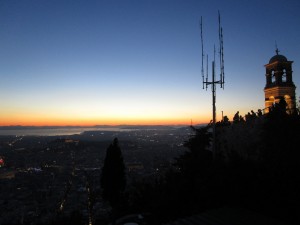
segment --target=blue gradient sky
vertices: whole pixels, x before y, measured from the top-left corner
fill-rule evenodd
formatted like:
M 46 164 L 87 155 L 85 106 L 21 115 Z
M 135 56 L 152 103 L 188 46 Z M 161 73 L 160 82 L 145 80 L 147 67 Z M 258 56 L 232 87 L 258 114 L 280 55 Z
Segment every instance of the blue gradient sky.
M 275 53 L 275 39 L 281 54 L 294 61 L 293 68 L 293 78 L 296 86 L 300 85 L 300 13 L 300 1 L 296 0 L 279 1 L 275 0 L 232 1 L 150 0 L 91 1 L 63 0 L 0 0 L 0 125 L 83 125 L 106 124 L 189 124 L 191 119 L 196 123 L 207 122 L 211 119 L 211 91 L 202 90 L 201 65 L 201 49 L 199 21 L 202 15 L 203 21 L 205 53 L 212 59 L 214 44 L 218 44 L 218 8 L 221 13 L 224 35 L 225 69 L 225 90 L 217 89 L 217 113 L 220 120 L 222 110 L 231 118 L 238 109 L 242 115 L 253 109 L 264 108 L 265 65 Z M 296 91 L 299 97 L 299 87 Z

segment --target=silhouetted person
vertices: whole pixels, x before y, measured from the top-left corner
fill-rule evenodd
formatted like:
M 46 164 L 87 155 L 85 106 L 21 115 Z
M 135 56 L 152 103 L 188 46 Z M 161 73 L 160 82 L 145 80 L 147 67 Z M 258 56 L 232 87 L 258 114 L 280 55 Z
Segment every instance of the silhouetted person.
M 251 116 L 254 120 L 257 116 L 256 114 L 252 109 L 251 111 Z
M 238 123 L 240 118 L 239 115 L 239 111 L 237 111 L 233 118 L 233 123 Z
M 251 114 L 248 112 L 245 116 L 246 122 L 249 122 L 251 119 Z
M 244 118 L 240 115 L 239 120 L 241 122 L 245 122 Z
M 262 110 L 260 109 L 258 109 L 258 114 L 257 112 L 258 117 L 260 117 L 264 114 L 262 114 Z
M 228 117 L 226 116 L 224 116 L 223 121 L 224 125 L 230 125 L 230 122 Z

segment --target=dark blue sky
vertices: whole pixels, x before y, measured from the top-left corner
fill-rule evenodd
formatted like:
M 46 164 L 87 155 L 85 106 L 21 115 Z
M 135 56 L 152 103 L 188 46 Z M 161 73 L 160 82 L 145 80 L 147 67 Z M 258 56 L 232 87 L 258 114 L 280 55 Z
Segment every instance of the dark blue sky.
M 210 121 L 211 115 L 211 91 L 202 90 L 201 67 L 201 48 L 199 22 L 201 15 L 203 20 L 205 53 L 212 59 L 214 44 L 218 44 L 218 10 L 220 10 L 224 32 L 225 68 L 225 90 L 217 89 L 217 108 L 219 117 L 222 109 L 230 118 L 238 109 L 243 114 L 264 107 L 264 99 L 265 71 L 264 66 L 275 53 L 275 40 L 281 53 L 294 62 L 293 67 L 295 85 L 299 86 L 300 61 L 299 26 L 300 1 L 295 0 L 283 1 L 198 1 L 168 0 L 152 1 L 140 0 L 104 1 L 28 0 L 24 1 L 2 0 L 0 4 L 0 81 L 1 124 L 83 124 L 116 123 L 189 123 L 191 118 L 196 122 Z

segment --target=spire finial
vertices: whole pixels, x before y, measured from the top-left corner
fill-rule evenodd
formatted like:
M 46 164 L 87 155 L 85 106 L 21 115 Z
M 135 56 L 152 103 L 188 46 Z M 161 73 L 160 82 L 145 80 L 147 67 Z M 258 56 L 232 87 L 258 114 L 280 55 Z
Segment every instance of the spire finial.
M 277 45 L 277 42 L 275 40 L 275 46 L 276 50 L 275 51 L 278 56 L 279 54 L 280 50 L 279 52 Z

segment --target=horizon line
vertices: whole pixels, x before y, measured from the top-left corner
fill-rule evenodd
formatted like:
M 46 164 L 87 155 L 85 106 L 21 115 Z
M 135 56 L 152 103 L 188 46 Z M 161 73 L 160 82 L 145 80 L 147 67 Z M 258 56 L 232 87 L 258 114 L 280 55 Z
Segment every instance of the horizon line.
M 0 128 L 4 128 L 21 127 L 80 127 L 84 128 L 103 127 L 113 127 L 132 126 L 147 126 L 151 127 L 156 126 L 191 126 L 191 124 L 119 124 L 117 125 L 0 125 Z M 199 123 L 194 125 L 193 126 L 203 125 L 209 123 Z

